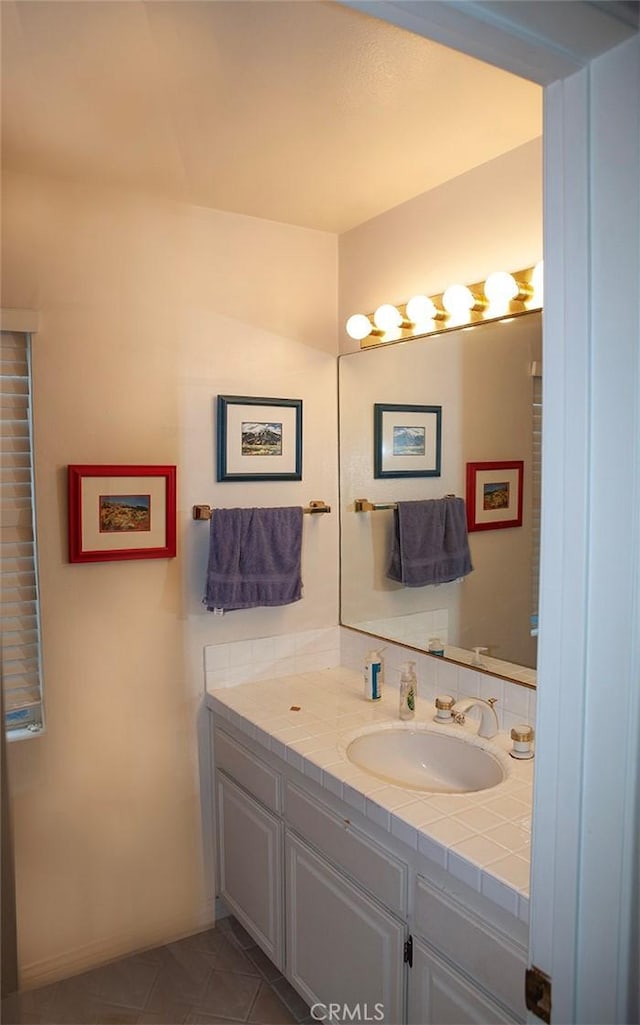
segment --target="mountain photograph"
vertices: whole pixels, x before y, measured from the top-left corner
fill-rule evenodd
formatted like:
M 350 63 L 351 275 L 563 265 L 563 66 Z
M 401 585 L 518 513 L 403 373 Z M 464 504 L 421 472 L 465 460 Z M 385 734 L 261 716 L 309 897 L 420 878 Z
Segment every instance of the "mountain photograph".
M 424 427 L 419 427 L 393 426 L 393 456 L 424 456 L 426 451 L 426 440 L 425 436 L 426 432 Z
M 241 454 L 247 456 L 259 456 L 282 455 L 282 423 L 272 422 L 243 422 L 241 429 Z

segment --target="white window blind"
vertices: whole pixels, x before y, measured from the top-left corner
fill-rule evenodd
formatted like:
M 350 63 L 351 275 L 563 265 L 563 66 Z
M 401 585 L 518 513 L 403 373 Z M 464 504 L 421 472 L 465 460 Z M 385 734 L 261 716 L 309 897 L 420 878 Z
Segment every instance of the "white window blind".
M 2 681 L 5 722 L 9 733 L 26 729 L 36 731 L 43 727 L 39 604 L 36 547 L 32 448 L 30 334 L 2 330 L 0 354 L 0 572 L 2 624 Z

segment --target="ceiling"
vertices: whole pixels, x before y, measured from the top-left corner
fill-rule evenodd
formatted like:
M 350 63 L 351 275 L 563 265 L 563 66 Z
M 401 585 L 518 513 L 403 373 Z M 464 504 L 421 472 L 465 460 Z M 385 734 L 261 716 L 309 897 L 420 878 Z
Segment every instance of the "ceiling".
M 150 192 L 178 201 L 340 233 L 542 134 L 542 92 L 536 85 L 382 21 L 336 3 L 311 0 L 153 0 L 92 0 L 2 0 L 2 157 L 6 168 Z

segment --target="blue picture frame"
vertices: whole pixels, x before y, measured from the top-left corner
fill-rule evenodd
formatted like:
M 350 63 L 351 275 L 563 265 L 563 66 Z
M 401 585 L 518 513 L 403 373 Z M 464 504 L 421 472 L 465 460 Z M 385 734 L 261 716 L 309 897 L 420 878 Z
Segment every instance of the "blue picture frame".
M 430 405 L 394 404 L 375 403 L 374 408 L 374 478 L 394 478 L 437 477 L 441 475 L 442 407 Z
M 217 445 L 216 478 L 218 482 L 247 481 L 298 481 L 302 479 L 302 399 L 296 399 L 219 395 L 217 399 Z

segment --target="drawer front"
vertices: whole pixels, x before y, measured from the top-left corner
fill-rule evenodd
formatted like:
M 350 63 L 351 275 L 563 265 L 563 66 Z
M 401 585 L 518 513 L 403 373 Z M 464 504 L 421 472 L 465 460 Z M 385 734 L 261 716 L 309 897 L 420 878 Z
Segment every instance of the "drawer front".
M 274 770 L 251 752 L 217 727 L 214 730 L 214 756 L 216 767 L 223 769 L 267 807 L 277 812 L 281 812 L 281 791 L 280 774 Z
M 470 975 L 494 997 L 512 1011 L 517 1018 L 526 1020 L 527 1014 L 524 1002 L 524 982 L 527 963 L 527 953 L 521 946 L 501 935 L 472 911 L 464 908 L 451 898 L 438 891 L 419 875 L 416 880 L 415 909 L 415 933 L 422 936 Z
M 348 873 L 388 908 L 401 915 L 406 914 L 407 894 L 407 866 L 356 829 L 349 820 L 338 816 L 328 810 L 293 784 L 287 782 L 285 816 L 290 826 L 296 830 L 310 843 Z

